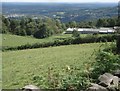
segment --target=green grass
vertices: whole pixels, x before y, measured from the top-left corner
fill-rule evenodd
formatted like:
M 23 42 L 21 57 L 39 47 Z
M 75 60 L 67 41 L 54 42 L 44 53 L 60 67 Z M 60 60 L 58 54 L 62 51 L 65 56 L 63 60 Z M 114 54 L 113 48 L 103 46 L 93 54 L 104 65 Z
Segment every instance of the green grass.
M 63 39 L 66 38 L 71 37 L 71 34 L 67 34 L 63 35 L 62 34 L 58 35 L 55 35 L 48 38 L 42 39 L 37 39 L 29 36 L 23 37 L 25 36 L 20 36 L 8 34 L 3 34 L 2 37 L 2 46 L 6 46 L 13 47 L 27 44 L 27 43 L 31 44 L 38 43 L 49 42 L 54 41 L 59 39 Z M 1 33 L 0 35 L 1 37 Z
M 48 42 L 52 42 L 56 40 L 62 40 L 66 38 L 69 38 L 73 35 L 71 34 L 61 34 L 52 36 L 48 38 L 41 39 L 37 39 L 29 36 L 20 36 L 8 34 L 2 34 L 2 46 L 4 47 L 8 46 L 9 47 L 14 47 L 27 44 L 29 43 L 30 44 L 39 43 Z M 83 37 L 90 36 L 94 36 L 91 34 L 82 34 L 79 36 Z M 98 36 L 104 36 L 108 34 L 106 34 L 101 34 Z M 1 33 L 0 35 L 1 37 Z
M 68 75 L 67 72 L 64 72 L 64 69 L 66 69 L 66 66 L 72 67 L 76 67 L 81 68 L 78 70 L 79 72 L 85 70 L 85 64 L 90 61 L 95 61 L 95 56 L 94 52 L 98 50 L 101 44 L 102 43 L 93 43 L 91 44 L 90 44 L 72 45 L 56 47 L 43 48 L 37 49 L 33 49 L 17 51 L 13 51 L 3 52 L 3 65 L 2 69 L 3 79 L 3 88 L 20 88 L 28 84 L 32 84 L 37 85 L 37 83 L 33 81 L 33 77 L 36 76 L 42 76 L 45 78 L 47 78 L 48 74 L 48 69 L 49 67 L 53 68 L 55 72 L 57 72 L 61 74 Z M 42 84 L 41 83 L 40 87 L 43 88 L 46 86 Z

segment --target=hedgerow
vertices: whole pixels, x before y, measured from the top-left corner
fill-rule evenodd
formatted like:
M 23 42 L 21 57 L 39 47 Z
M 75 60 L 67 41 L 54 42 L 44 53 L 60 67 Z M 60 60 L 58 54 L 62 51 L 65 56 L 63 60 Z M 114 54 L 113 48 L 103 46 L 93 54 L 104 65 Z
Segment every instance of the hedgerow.
M 8 50 L 21 50 L 26 49 L 41 48 L 55 46 L 67 45 L 76 44 L 88 43 L 103 42 L 111 42 L 117 39 L 117 35 L 112 35 L 100 36 L 96 36 L 92 35 L 94 36 L 88 36 L 81 38 L 82 37 L 74 38 L 69 38 L 62 40 L 57 40 L 53 42 L 38 43 L 32 44 L 28 44 L 15 47 L 3 47 L 2 51 L 3 49 L 3 51 Z

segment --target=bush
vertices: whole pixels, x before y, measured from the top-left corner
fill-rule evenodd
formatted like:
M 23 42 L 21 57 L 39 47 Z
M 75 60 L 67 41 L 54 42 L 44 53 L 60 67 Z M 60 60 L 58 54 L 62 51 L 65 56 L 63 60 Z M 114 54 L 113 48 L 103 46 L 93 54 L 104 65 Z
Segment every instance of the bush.
M 110 48 L 113 48 L 113 46 L 111 46 L 111 47 L 106 49 L 106 48 L 102 50 L 101 50 L 97 53 L 96 62 L 95 62 L 93 67 L 94 69 L 92 72 L 92 77 L 93 79 L 97 79 L 99 76 L 100 75 L 106 73 L 106 72 L 111 73 L 115 70 L 119 69 L 120 67 L 120 56 L 116 54 L 116 55 L 111 51 L 112 49 Z M 115 45 L 114 47 L 115 50 Z M 111 49 L 111 50 L 107 50 L 110 49 Z
M 38 75 L 34 75 L 32 79 L 32 80 L 37 86 L 45 88 L 56 89 L 61 89 L 61 91 L 71 91 L 72 88 L 72 91 L 81 90 L 83 89 L 84 91 L 89 85 L 90 81 L 87 77 L 85 72 L 84 74 L 84 71 L 80 71 L 77 69 L 75 69 L 79 67 L 73 66 L 71 64 L 70 68 L 72 69 L 68 70 L 67 71 L 66 67 L 64 68 L 63 66 L 64 71 L 61 72 L 60 70 L 58 71 L 53 70 L 57 68 L 55 66 L 51 67 L 48 67 L 48 70 L 46 72 L 47 76 L 45 77 L 44 75 L 44 77 L 39 75 L 38 77 Z M 80 67 L 79 68 L 80 70 Z
M 72 37 L 76 37 L 74 38 L 80 37 L 80 33 L 76 30 L 73 30 L 72 35 Z

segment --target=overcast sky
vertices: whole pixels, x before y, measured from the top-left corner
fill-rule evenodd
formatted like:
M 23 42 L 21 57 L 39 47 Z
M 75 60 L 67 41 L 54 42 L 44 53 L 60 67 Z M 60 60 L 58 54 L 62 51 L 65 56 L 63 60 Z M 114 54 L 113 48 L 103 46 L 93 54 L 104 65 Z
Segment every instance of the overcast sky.
M 118 2 L 120 0 L 2 0 L 2 2 Z

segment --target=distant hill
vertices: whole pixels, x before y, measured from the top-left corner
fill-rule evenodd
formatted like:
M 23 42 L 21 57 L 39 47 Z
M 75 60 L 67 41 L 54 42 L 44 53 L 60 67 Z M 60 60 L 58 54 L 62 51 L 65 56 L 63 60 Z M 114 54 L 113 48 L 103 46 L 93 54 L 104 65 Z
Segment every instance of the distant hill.
M 36 17 L 34 18 L 39 17 L 43 17 L 41 18 L 49 17 L 59 19 L 63 22 L 76 21 L 81 21 L 92 20 L 100 18 L 107 18 L 111 17 L 116 16 L 118 15 L 117 8 L 117 3 L 17 3 L 13 2 L 15 3 L 3 3 L 3 7 L 2 5 L 3 10 L 3 14 L 7 16 L 9 15 L 9 17 L 19 17 L 23 16 Z

